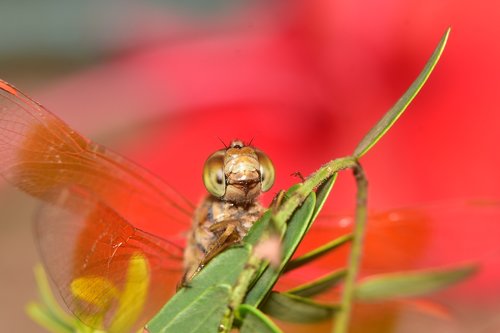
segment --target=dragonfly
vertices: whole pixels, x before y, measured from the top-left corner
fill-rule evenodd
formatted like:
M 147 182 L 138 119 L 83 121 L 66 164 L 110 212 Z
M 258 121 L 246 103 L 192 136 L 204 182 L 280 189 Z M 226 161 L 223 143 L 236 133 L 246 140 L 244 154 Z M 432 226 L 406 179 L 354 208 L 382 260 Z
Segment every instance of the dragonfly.
M 71 311 L 89 326 L 119 333 L 125 327 L 137 328 L 153 316 L 172 294 L 173 279 L 178 279 L 179 262 L 183 262 L 184 281 L 192 278 L 209 260 L 229 246 L 239 242 L 265 210 L 257 199 L 260 193 L 270 190 L 274 182 L 274 167 L 268 156 L 260 150 L 235 139 L 229 146 L 213 153 L 205 162 L 203 180 L 209 194 L 197 209 L 177 192 L 152 174 L 121 156 L 79 134 L 42 106 L 8 83 L 0 80 L 0 174 L 14 186 L 45 202 L 36 219 L 36 238 L 43 262 Z M 192 217 L 192 225 L 185 248 L 175 236 L 178 229 L 175 225 L 187 226 Z M 153 223 L 157 228 L 146 227 Z M 168 235 L 161 238 L 157 234 Z
M 275 176 L 274 167 L 268 156 L 260 150 L 246 145 L 241 140 L 233 140 L 229 147 L 217 151 L 208 158 L 203 169 L 203 181 L 210 194 L 195 211 L 193 222 L 188 238 L 188 244 L 185 251 L 184 258 L 185 279 L 189 279 L 211 259 L 226 248 L 241 241 L 255 222 L 260 218 L 264 211 L 264 207 L 256 200 L 260 193 L 268 191 L 273 185 Z
M 265 153 L 238 140 L 212 154 L 205 162 L 203 180 L 209 194 L 198 208 L 162 180 L 126 158 L 82 136 L 42 106 L 8 83 L 0 80 L 0 173 L 9 183 L 44 202 L 35 220 L 35 236 L 43 263 L 69 309 L 87 325 L 113 332 L 123 331 L 123 326 L 134 330 L 144 325 L 174 293 L 180 280 L 190 278 L 212 258 L 229 246 L 238 242 L 262 213 L 264 209 L 257 200 L 259 194 L 272 188 L 275 176 L 273 164 Z M 385 270 L 414 267 L 409 259 L 425 249 L 433 229 L 427 211 L 443 212 L 449 217 L 451 209 L 421 207 L 411 210 L 393 210 L 371 216 L 368 231 L 367 252 L 381 253 L 389 243 L 396 249 L 397 256 L 370 263 L 370 255 L 365 262 L 367 267 Z M 325 216 L 312 228 L 297 256 L 318 242 L 330 240 L 340 233 L 348 232 L 349 218 Z M 316 267 L 332 267 L 332 260 L 326 258 Z M 178 236 L 190 226 L 186 239 Z M 298 280 L 311 279 L 309 273 Z

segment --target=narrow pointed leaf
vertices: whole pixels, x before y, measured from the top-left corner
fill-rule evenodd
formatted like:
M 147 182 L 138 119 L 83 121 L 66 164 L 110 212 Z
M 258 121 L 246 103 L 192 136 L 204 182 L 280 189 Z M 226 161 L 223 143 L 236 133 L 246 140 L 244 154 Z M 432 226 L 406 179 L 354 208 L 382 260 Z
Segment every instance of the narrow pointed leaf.
M 375 301 L 406 297 L 412 297 L 424 295 L 441 290 L 466 279 L 470 277 L 477 272 L 478 267 L 474 265 L 467 265 L 458 267 L 442 269 L 432 269 L 379 275 L 367 278 L 359 282 L 355 290 L 355 296 L 357 300 L 364 301 Z
M 396 103 L 382 118 L 366 135 L 361 141 L 354 151 L 354 156 L 359 158 L 371 149 L 390 128 L 397 120 L 416 96 L 424 84 L 436 65 L 444 49 L 450 32 L 450 28 L 448 28 L 421 73 L 404 94 Z
M 27 313 L 31 319 L 49 331 L 55 333 L 72 333 L 73 329 L 72 327 L 54 317 L 50 309 L 37 303 L 32 302 L 27 305 L 26 310 Z
M 272 292 L 260 308 L 265 313 L 273 317 L 284 321 L 306 323 L 310 323 L 330 319 L 339 308 L 337 305 L 329 305 L 316 302 L 310 299 L 285 293 Z
M 163 327 L 159 327 L 153 323 L 147 326 L 150 333 L 157 332 L 166 333 L 170 332 L 199 333 L 217 333 L 219 330 L 221 319 L 227 309 L 227 301 L 228 303 L 231 287 L 228 285 L 216 285 L 207 289 L 189 304 L 189 308 L 176 314 L 173 320 L 169 322 Z
M 244 238 L 243 241 L 245 244 L 249 244 L 253 246 L 257 244 L 261 239 L 266 229 L 269 225 L 271 218 L 272 211 L 269 209 L 257 220 Z
M 39 295 L 41 300 L 41 303 L 30 302 L 26 307 L 26 311 L 29 317 L 42 326 L 52 332 L 62 333 L 69 332 L 73 332 L 74 330 L 73 326 L 77 319 L 68 315 L 60 306 L 56 300 L 52 292 L 48 278 L 41 264 L 34 267 L 35 278 Z
M 285 265 L 290 259 L 307 231 L 309 223 L 314 211 L 316 201 L 314 192 L 307 197 L 303 203 L 293 214 L 289 220 L 286 231 L 282 241 L 282 265 L 278 269 L 268 266 L 247 295 L 245 302 L 250 305 L 257 306 L 268 293 L 272 289 Z
M 340 269 L 335 271 L 320 278 L 286 291 L 287 294 L 292 294 L 297 296 L 306 297 L 311 297 L 322 293 L 336 286 L 341 282 L 342 282 L 346 275 L 346 269 Z
M 336 172 L 335 174 L 326 180 L 325 182 L 320 185 L 316 191 L 316 204 L 314 212 L 311 221 L 314 221 L 321 210 L 332 189 L 338 174 Z
M 240 333 L 283 333 L 267 316 L 258 309 L 254 307 L 246 305 L 241 305 L 238 309 L 239 316 L 243 318 L 243 324 L 240 329 Z
M 250 252 L 250 247 L 244 247 L 234 247 L 225 251 L 213 259 L 190 283 L 189 288 L 183 288 L 176 293 L 171 299 L 149 323 L 147 326 L 150 333 L 185 332 L 196 332 L 188 330 L 191 323 L 211 325 L 214 320 L 220 322 L 224 313 L 217 311 L 223 308 L 226 309 L 230 290 L 241 273 L 248 259 Z M 200 316 L 201 313 L 210 313 L 210 316 Z M 207 294 L 207 290 L 212 290 L 208 293 Z M 180 329 L 181 326 L 186 329 Z M 211 332 L 206 329 L 205 332 Z M 216 313 L 213 309 L 217 309 Z
M 42 265 L 38 264 L 35 268 L 34 271 L 37 287 L 42 303 L 51 313 L 54 318 L 58 318 L 65 326 L 70 326 L 74 318 L 62 309 L 58 302 L 55 298 L 52 292 L 48 277 Z
M 348 234 L 337 238 L 328 243 L 321 246 L 291 261 L 287 264 L 284 270 L 286 272 L 303 266 L 313 261 L 347 243 L 352 240 L 352 234 Z

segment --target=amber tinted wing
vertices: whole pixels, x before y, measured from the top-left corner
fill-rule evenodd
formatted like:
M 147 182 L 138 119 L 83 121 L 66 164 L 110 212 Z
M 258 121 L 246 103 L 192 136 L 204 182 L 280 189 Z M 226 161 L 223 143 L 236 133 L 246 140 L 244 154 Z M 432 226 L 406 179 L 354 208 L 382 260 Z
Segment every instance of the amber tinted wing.
M 126 332 L 144 325 L 160 308 L 173 293 L 180 276 L 179 264 L 183 254 L 182 248 L 172 243 L 140 230 L 129 224 L 115 211 L 82 188 L 72 187 L 57 192 L 57 205 L 44 205 L 38 216 L 35 230 L 39 248 L 46 266 L 57 286 L 65 302 L 74 314 L 91 327 L 105 329 L 109 332 Z
M 414 318 L 413 327 L 423 327 L 428 328 L 444 319 L 454 327 L 466 327 L 477 321 L 477 312 L 486 313 L 484 304 L 498 304 L 500 267 L 500 244 L 499 240 L 500 202 L 488 200 L 462 200 L 456 199 L 447 201 L 375 212 L 369 214 L 362 260 L 361 278 L 378 274 L 434 268 L 449 268 L 471 263 L 479 265 L 480 270 L 474 277 L 442 292 L 422 298 L 396 299 L 384 302 L 357 302 L 354 307 L 352 323 L 352 332 L 386 332 L 393 331 L 395 322 L 408 322 L 408 318 Z M 278 283 L 277 289 L 284 291 L 318 278 L 346 266 L 349 246 L 344 246 L 318 260 L 286 274 Z M 353 216 L 326 213 L 318 217 L 298 251 L 298 256 L 351 231 L 354 223 Z M 338 302 L 341 296 L 341 287 L 337 286 L 318 296 L 323 302 L 332 303 Z M 420 321 L 426 318 L 422 314 L 434 317 L 424 325 Z M 477 301 L 479 294 L 483 303 Z M 438 325 L 436 331 L 443 327 Z
M 48 203 L 40 215 L 37 226 L 37 236 L 42 256 L 51 275 L 69 307 L 84 321 L 94 326 L 115 327 L 125 327 L 123 322 L 128 320 L 141 322 L 164 302 L 177 277 L 172 271 L 173 266 L 178 267 L 182 251 L 172 240 L 166 241 L 151 235 L 156 234 L 168 239 L 187 226 L 193 209 L 192 205 L 164 183 L 131 162 L 78 134 L 51 113 L 7 83 L 0 81 L 0 174 L 13 185 Z M 128 305 L 133 310 L 131 298 L 137 300 L 142 296 L 127 291 L 144 290 L 143 304 L 135 315 L 120 310 L 120 304 Z
M 0 81 L 0 174 L 12 184 L 30 194 L 46 201 L 53 202 L 53 189 L 76 185 L 89 191 L 134 226 L 155 234 L 166 235 L 189 225 L 189 220 L 193 210 L 193 205 L 167 185 L 137 165 L 78 134 L 62 121 L 25 95 L 7 83 Z
M 366 275 L 448 266 L 468 262 L 475 262 L 488 265 L 498 259 L 500 252 L 500 244 L 497 233 L 500 216 L 500 202 L 489 200 L 464 200 L 457 199 L 429 204 L 424 204 L 381 211 L 373 211 L 369 213 L 364 243 L 361 275 Z M 339 215 L 328 212 L 320 214 L 295 255 L 300 256 L 316 248 L 352 231 L 354 220 L 353 215 Z M 309 280 L 345 266 L 348 254 L 349 246 L 347 244 L 299 270 L 290 272 L 282 282 L 287 286 Z

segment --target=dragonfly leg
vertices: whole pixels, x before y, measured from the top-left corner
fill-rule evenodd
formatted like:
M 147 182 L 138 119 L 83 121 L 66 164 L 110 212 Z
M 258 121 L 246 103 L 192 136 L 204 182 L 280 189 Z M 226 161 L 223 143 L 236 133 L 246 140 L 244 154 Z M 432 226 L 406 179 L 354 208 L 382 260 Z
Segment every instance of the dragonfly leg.
M 275 214 L 282 203 L 286 198 L 286 193 L 284 190 L 280 190 L 280 191 L 276 193 L 272 200 L 271 205 L 273 212 Z
M 216 239 L 213 243 L 207 250 L 204 256 L 198 264 L 196 269 L 192 272 L 185 272 L 178 289 L 182 287 L 189 287 L 189 283 L 205 266 L 205 265 L 217 255 L 232 245 L 236 244 L 242 240 L 237 230 L 238 221 L 234 220 L 220 222 L 210 227 L 210 231 L 214 232 L 214 234 L 218 235 Z
M 204 257 L 200 263 L 204 265 L 207 263 L 217 255 L 226 249 L 230 246 L 237 243 L 241 241 L 241 237 L 238 232 L 237 227 L 239 221 L 233 220 L 229 220 L 214 225 L 209 229 L 219 235 L 217 239 L 213 242 L 212 246 L 208 249 Z M 218 232 L 222 231 L 222 233 Z
M 302 183 L 305 182 L 305 178 L 300 171 L 295 171 L 297 172 L 293 172 L 291 175 L 291 176 L 298 177 L 301 181 Z

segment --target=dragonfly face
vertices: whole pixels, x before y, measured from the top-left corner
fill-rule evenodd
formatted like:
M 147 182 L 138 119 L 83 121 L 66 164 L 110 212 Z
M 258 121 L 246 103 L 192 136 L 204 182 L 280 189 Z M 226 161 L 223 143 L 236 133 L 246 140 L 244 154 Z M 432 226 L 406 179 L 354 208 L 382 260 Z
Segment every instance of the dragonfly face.
M 262 192 L 268 191 L 273 185 L 275 176 L 274 167 L 269 157 L 261 151 L 255 148 L 243 145 L 245 144 L 238 140 L 234 140 L 228 148 L 219 150 L 212 154 L 205 163 L 203 174 L 203 179 L 205 186 L 210 194 L 225 201 L 231 202 L 237 204 L 247 204 L 254 200 Z

